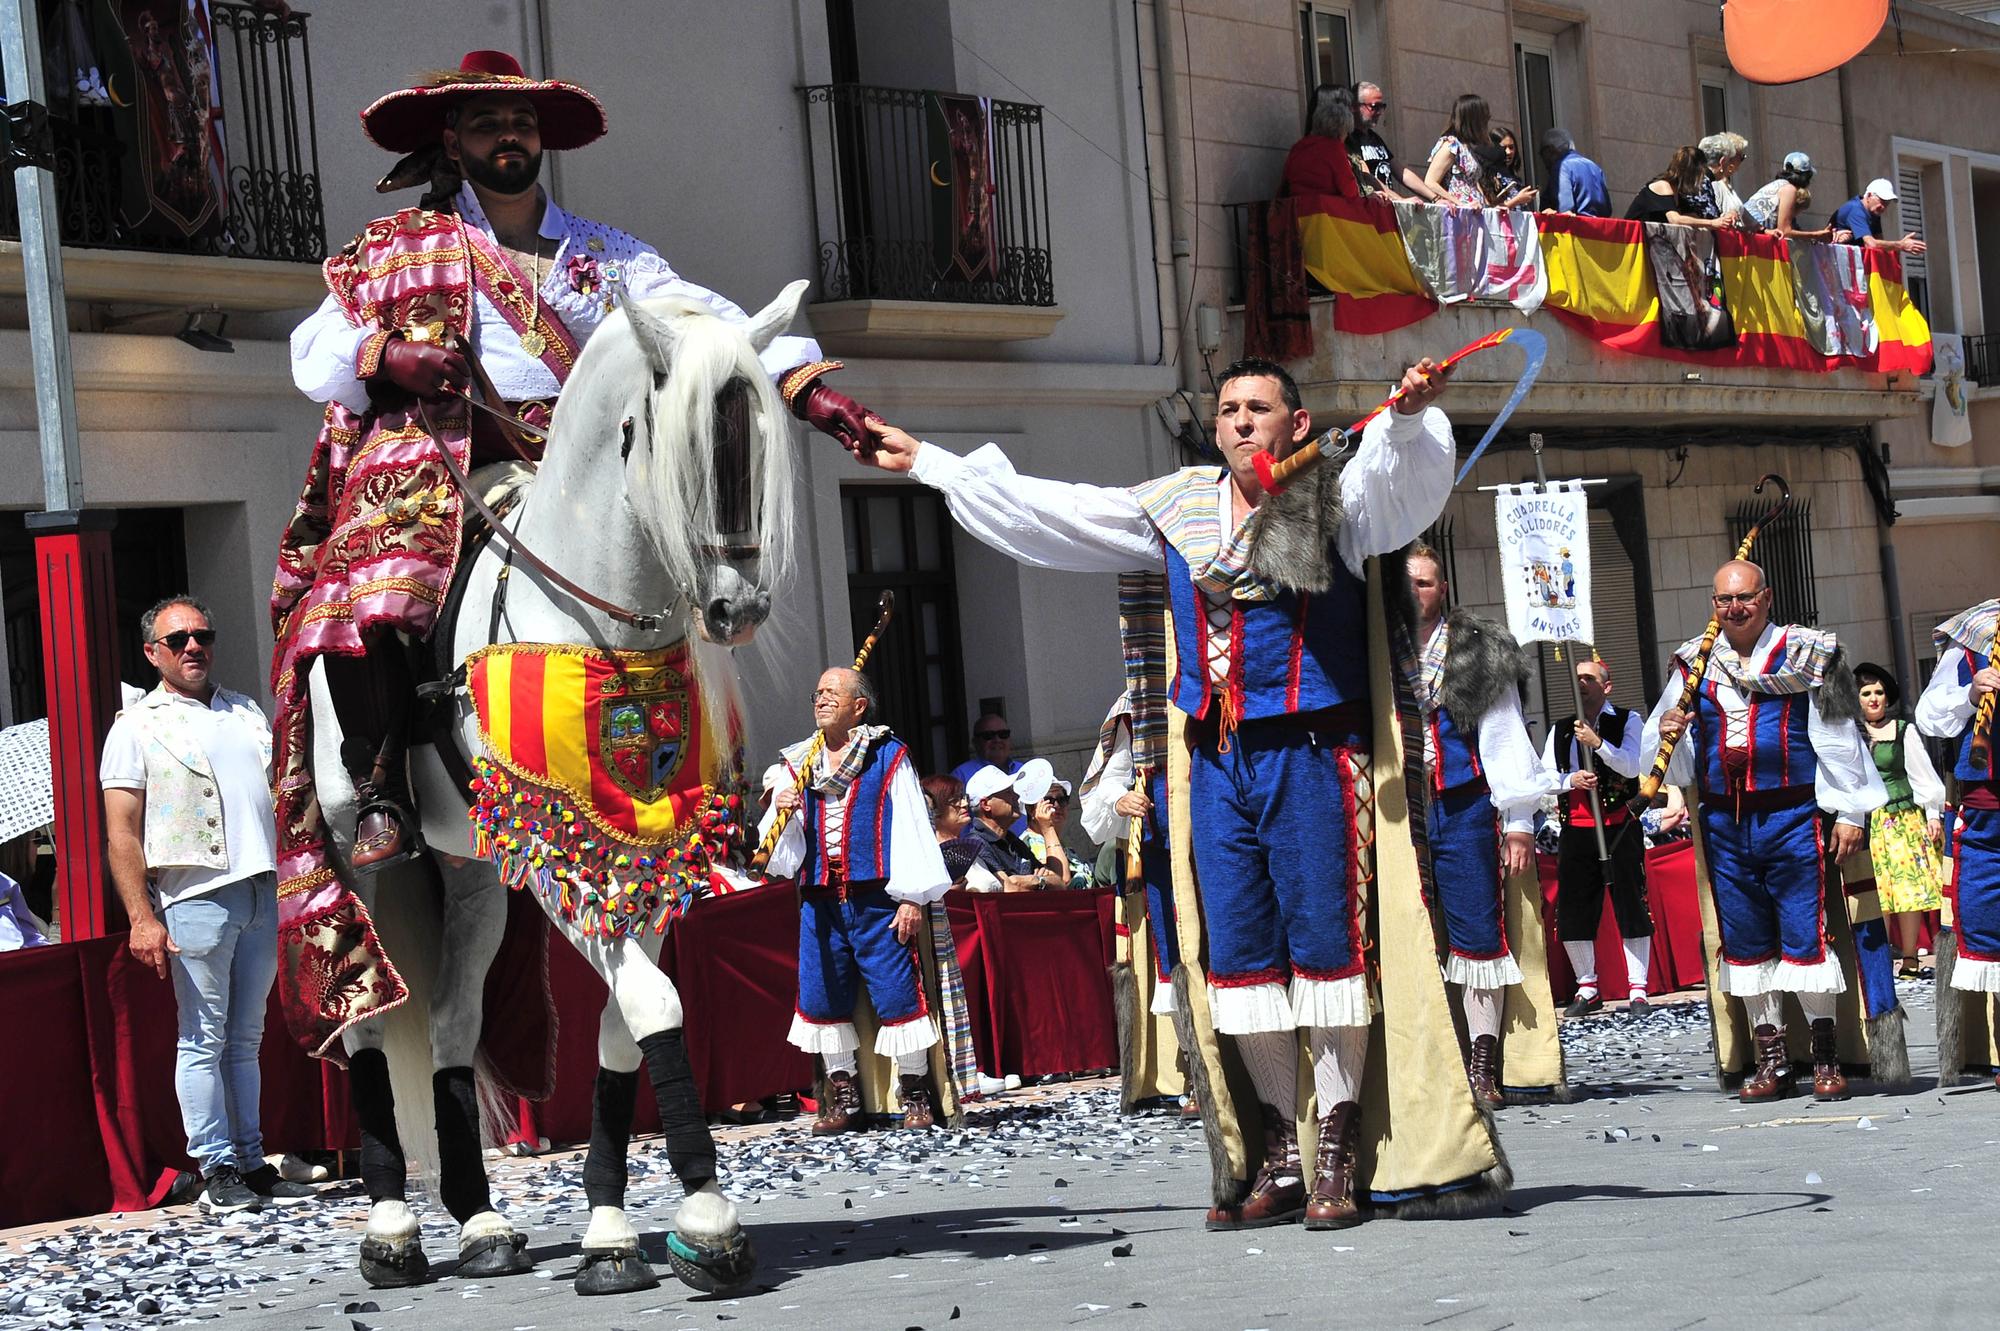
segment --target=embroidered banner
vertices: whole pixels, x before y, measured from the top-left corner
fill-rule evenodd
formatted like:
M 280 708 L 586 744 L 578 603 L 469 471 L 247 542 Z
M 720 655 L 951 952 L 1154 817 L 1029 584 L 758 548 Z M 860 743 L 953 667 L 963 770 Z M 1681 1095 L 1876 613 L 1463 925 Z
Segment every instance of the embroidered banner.
M 1501 487 L 1496 497 L 1496 515 L 1508 626 L 1518 641 L 1594 642 L 1594 626 L 1590 603 L 1590 557 L 1587 500 L 1579 481 L 1558 481 L 1545 491 L 1531 484 Z
M 484 747 L 472 817 L 478 850 L 493 860 L 511 886 L 534 888 L 561 916 L 579 921 L 585 933 L 661 932 L 708 887 L 711 864 L 741 831 L 741 796 L 715 789 L 731 737 L 714 735 L 702 715 L 686 645 L 653 652 L 606 652 L 570 645 L 506 644 L 483 649 L 468 660 L 468 683 Z

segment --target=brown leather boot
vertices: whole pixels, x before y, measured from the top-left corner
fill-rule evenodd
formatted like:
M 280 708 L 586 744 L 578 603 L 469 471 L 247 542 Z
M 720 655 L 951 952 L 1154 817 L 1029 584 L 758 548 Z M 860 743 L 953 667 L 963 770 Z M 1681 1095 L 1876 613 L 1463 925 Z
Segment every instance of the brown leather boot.
M 935 1109 L 928 1079 L 925 1075 L 900 1074 L 899 1079 L 900 1093 L 904 1111 L 903 1126 L 910 1129 L 927 1129 L 935 1126 Z
M 1508 1103 L 1498 1083 L 1498 1036 L 1483 1035 L 1473 1039 L 1468 1067 L 1468 1074 L 1476 1104 L 1482 1108 L 1493 1109 L 1505 1107 Z
M 1753 1070 L 1744 1078 L 1739 1091 L 1739 1101 L 1748 1103 L 1788 1098 L 1794 1090 L 1794 1076 L 1782 1026 L 1758 1025 L 1753 1032 L 1757 1060 Z
M 1208 1230 L 1230 1230 L 1267 1227 L 1292 1222 L 1302 1214 L 1307 1196 L 1296 1125 L 1289 1114 L 1281 1114 L 1270 1105 L 1261 1105 L 1265 1129 L 1265 1159 L 1248 1195 L 1239 1205 L 1210 1207 L 1205 1221 Z
M 829 1073 L 827 1080 L 827 1092 L 811 1131 L 814 1136 L 832 1135 L 859 1130 L 864 1126 L 862 1106 L 859 1088 L 853 1073 L 841 1071 Z
M 374 632 L 366 638 L 367 653 L 361 657 L 322 656 L 323 672 L 342 732 L 341 759 L 353 782 L 358 804 L 354 843 L 349 862 L 358 873 L 369 873 L 421 853 L 423 848 L 408 788 L 405 758 L 415 684 L 410 676 L 404 649 L 392 634 Z
M 1811 1021 L 1811 1044 L 1814 1067 L 1814 1099 L 1821 1101 L 1837 1101 L 1849 1098 L 1848 1085 L 1838 1057 L 1835 1021 L 1829 1017 Z
M 1359 1104 L 1349 1101 L 1335 1105 L 1319 1121 L 1314 1183 L 1305 1214 L 1304 1227 L 1309 1230 L 1329 1230 L 1347 1228 L 1362 1222 L 1353 1194 L 1354 1171 L 1359 1124 Z

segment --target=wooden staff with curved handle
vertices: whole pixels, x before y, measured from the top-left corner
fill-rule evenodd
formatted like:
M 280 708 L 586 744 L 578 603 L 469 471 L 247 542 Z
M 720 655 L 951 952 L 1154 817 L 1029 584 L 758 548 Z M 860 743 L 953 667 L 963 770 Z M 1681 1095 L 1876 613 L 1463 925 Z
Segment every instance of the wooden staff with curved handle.
M 889 624 L 894 612 L 894 593 L 884 589 L 878 601 L 879 617 L 854 658 L 852 670 L 862 670 Z M 779 811 L 771 827 L 750 862 L 751 871 L 761 872 L 766 868 L 779 840 L 789 824 L 794 810 L 784 809 Z M 824 748 L 824 732 L 816 732 L 801 762 L 793 789 L 795 794 L 804 791 L 814 765 Z
M 1640 784 L 1639 791 L 1628 807 L 1634 816 L 1650 807 L 1663 785 L 1675 750 L 1687 731 L 1685 727 L 1672 739 L 1663 738 L 1650 770 Z M 1720 614 L 1712 614 L 1674 710 L 1685 712 L 1693 705 L 1721 628 Z M 1781 516 L 1792 501 L 1789 486 L 1781 475 L 1771 472 L 1760 479 L 1753 493 L 1761 494 L 1769 484 L 1775 484 L 1781 494 L 1774 506 L 1749 528 L 1733 556 L 1734 560 L 1747 560 L 1761 530 Z
M 1145 890 L 1145 881 L 1141 843 L 1145 824 L 1145 815 L 1139 814 L 1130 818 L 1125 858 L 1124 889 L 1128 892 Z M 1144 796 L 1148 789 L 1149 770 L 1141 765 L 1135 768 L 1135 779 L 1132 793 Z

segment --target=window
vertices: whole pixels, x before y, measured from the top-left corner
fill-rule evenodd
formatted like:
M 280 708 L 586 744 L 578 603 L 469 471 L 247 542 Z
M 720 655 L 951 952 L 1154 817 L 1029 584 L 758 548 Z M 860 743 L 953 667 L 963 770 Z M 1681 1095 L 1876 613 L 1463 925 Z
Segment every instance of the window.
M 848 589 L 854 642 L 858 645 L 877 623 L 879 595 L 886 589 L 895 595 L 894 615 L 883 641 L 879 642 L 865 670 L 880 696 L 882 718 L 909 746 L 921 773 L 950 771 L 965 744 L 962 649 L 957 618 L 950 521 L 939 495 L 913 485 L 844 487 L 842 494 Z
M 1902 231 L 1915 233 L 1919 240 L 1925 240 L 1924 193 L 1924 163 L 1898 160 L 1897 187 L 1900 196 L 1897 206 Z M 1929 322 L 1932 318 L 1932 307 L 1928 285 L 1927 255 L 1908 253 L 1901 256 L 1906 288 L 1912 301 Z
M 1755 561 L 1764 569 L 1773 593 L 1770 615 L 1772 623 L 1816 626 L 1818 621 L 1811 524 L 1811 499 L 1796 495 L 1788 509 L 1775 521 L 1762 529 L 1755 548 Z M 1770 501 L 1760 498 L 1741 502 L 1730 516 L 1730 545 L 1735 548 L 1753 523 L 1770 510 Z
M 1560 88 L 1557 76 L 1555 42 L 1552 36 L 1539 33 L 1523 33 L 1515 43 L 1518 101 L 1522 122 L 1519 127 L 1520 167 L 1524 179 L 1530 184 L 1542 184 L 1539 156 L 1535 148 L 1545 131 L 1557 125 Z
M 1305 87 L 1309 103 L 1313 90 L 1321 84 L 1350 85 L 1354 82 L 1352 52 L 1353 15 L 1345 5 L 1309 4 L 1301 7 L 1300 18 Z
M 1704 79 L 1701 84 L 1702 137 L 1725 132 L 1730 129 L 1727 90 L 1725 85 Z

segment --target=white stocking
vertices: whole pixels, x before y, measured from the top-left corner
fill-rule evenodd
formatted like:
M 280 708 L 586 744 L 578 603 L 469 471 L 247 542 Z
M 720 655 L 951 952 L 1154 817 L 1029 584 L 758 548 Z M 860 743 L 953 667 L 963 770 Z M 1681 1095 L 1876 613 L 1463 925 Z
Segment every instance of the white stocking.
M 1298 1048 L 1295 1030 L 1235 1034 L 1234 1040 L 1260 1100 L 1288 1119 L 1297 1113 L 1297 1088 Z
M 1835 1018 L 1838 995 L 1833 993 L 1811 992 L 1801 992 L 1796 995 L 1808 1021 L 1829 1020 Z
M 1367 1053 L 1369 1028 L 1364 1026 L 1314 1026 L 1308 1032 L 1318 1113 L 1323 1116 L 1338 1104 L 1359 1100 Z
M 896 1058 L 899 1074 L 909 1076 L 921 1076 L 927 1073 L 929 1066 L 929 1048 L 920 1049 L 897 1055 Z
M 822 1055 L 828 1074 L 840 1073 L 853 1074 L 857 1071 L 856 1051 L 851 1050 L 829 1051 Z
M 1469 986 L 1463 989 L 1463 1004 L 1469 1034 L 1475 1039 L 1488 1035 L 1496 1037 L 1500 1034 L 1504 999 L 1504 989 L 1476 989 Z
M 1563 946 L 1575 975 L 1578 991 L 1589 990 L 1595 994 L 1598 989 L 1595 946 L 1592 940 L 1575 941 L 1563 940 Z
M 1651 936 L 1622 939 L 1628 973 L 1628 990 L 1632 993 L 1645 993 L 1647 986 Z
M 1744 997 L 1744 1002 L 1752 1027 L 1763 1026 L 1778 1027 L 1782 1025 L 1782 995 L 1777 992 L 1767 992 Z

